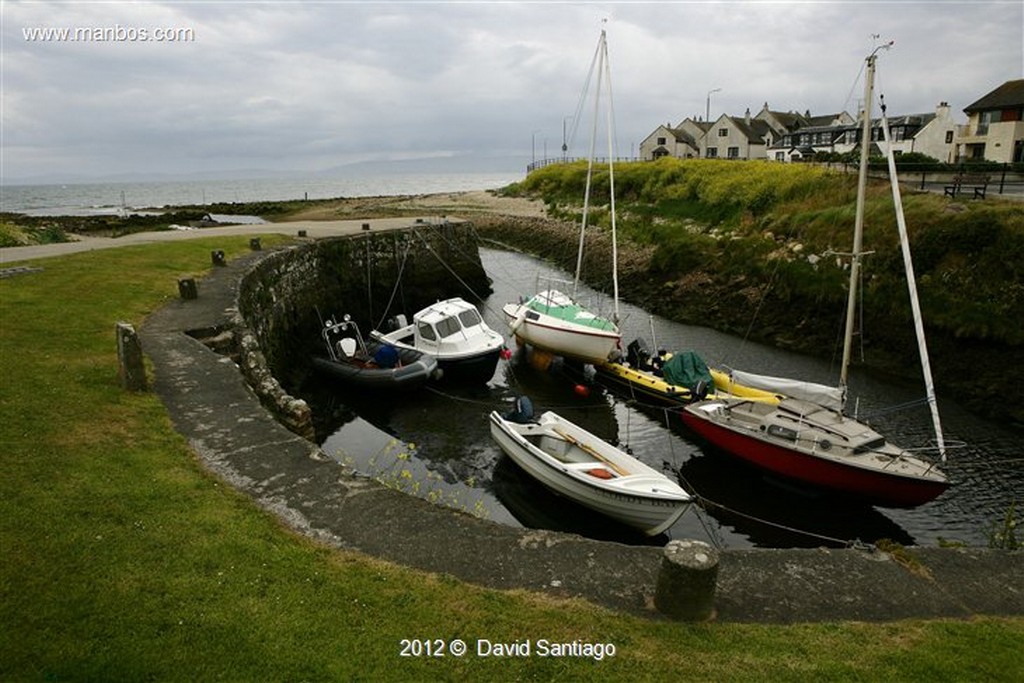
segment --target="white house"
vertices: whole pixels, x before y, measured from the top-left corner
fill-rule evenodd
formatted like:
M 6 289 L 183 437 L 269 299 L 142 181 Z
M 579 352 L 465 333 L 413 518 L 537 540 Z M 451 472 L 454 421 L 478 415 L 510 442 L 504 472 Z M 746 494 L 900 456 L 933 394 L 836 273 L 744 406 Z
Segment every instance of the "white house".
M 694 135 L 684 125 L 685 121 L 678 127 L 674 128 L 667 124 L 659 127 L 640 143 L 640 158 L 644 160 L 654 160 L 666 156 L 678 158 L 691 158 L 699 156 L 700 150 L 698 142 Z M 698 130 L 697 137 L 702 137 L 703 132 Z
M 969 121 L 955 141 L 957 160 L 972 159 L 984 159 L 997 162 L 1024 162 L 1024 78 L 1006 82 L 964 109 Z
M 744 159 L 766 159 L 767 141 L 771 139 L 772 130 L 766 121 L 751 118 L 749 108 L 743 118 L 722 115 L 712 124 L 701 142 L 701 154 L 707 158 Z

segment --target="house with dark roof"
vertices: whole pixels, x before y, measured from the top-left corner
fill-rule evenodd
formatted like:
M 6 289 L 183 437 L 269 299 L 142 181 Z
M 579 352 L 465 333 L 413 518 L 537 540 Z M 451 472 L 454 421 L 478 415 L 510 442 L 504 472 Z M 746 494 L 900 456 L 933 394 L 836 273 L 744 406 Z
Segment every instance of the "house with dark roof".
M 956 139 L 957 156 L 960 160 L 981 159 L 998 162 L 1024 162 L 1024 78 L 1006 82 L 967 107 L 963 110 L 968 116 L 968 122 Z
M 701 154 L 707 158 L 746 159 L 766 159 L 766 148 L 774 133 L 767 122 L 752 118 L 748 109 L 744 117 L 720 116 L 710 127 L 707 133 L 701 141 Z
M 819 117 L 804 117 L 808 124 L 782 136 L 767 149 L 769 159 L 781 161 L 808 161 L 818 154 L 831 153 L 843 154 L 859 149 L 862 126 L 844 111 L 839 114 Z M 954 151 L 953 140 L 958 127 L 951 117 L 949 105 L 943 101 L 933 113 L 901 115 L 889 119 L 889 130 L 895 154 L 918 152 L 942 161 L 953 161 Z M 884 140 L 880 117 L 871 121 L 871 142 L 875 145 L 871 154 L 882 154 L 877 144 Z
M 671 127 L 669 123 L 658 127 L 646 138 L 640 144 L 640 158 L 646 160 L 653 160 L 667 156 L 678 158 L 692 158 L 700 156 L 699 138 L 703 137 L 705 131 L 697 123 L 686 120 L 677 127 Z

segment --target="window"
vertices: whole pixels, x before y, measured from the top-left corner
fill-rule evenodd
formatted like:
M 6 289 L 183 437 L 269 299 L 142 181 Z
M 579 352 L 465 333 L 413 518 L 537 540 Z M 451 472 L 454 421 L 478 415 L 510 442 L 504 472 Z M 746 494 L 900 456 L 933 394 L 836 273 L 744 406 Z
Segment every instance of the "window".
M 460 312 L 458 316 L 464 328 L 472 328 L 482 323 L 482 320 L 478 312 L 474 309 L 467 309 L 467 310 Z
M 954 132 L 952 131 L 947 131 L 945 136 L 945 140 L 946 144 L 950 144 L 953 142 L 954 136 Z
M 717 152 L 718 152 L 717 148 L 712 147 L 708 147 L 707 150 L 706 156 L 709 158 L 715 158 L 718 156 Z
M 661 145 L 665 145 L 666 143 L 666 138 L 664 137 L 658 137 L 657 139 L 657 143 L 655 144 Z
M 722 128 L 718 129 L 718 136 L 721 137 L 727 137 L 728 135 L 728 129 L 726 128 Z
M 733 159 L 739 158 L 739 147 L 729 147 L 727 153 L 728 158 Z
M 460 332 L 461 328 L 458 319 L 454 316 L 443 319 L 436 324 L 438 335 L 442 340 Z
M 783 152 L 776 152 L 775 155 L 775 160 L 779 161 L 783 161 L 785 160 Z
M 985 111 L 980 114 L 976 135 L 987 135 L 988 129 L 990 123 L 998 122 L 1000 113 L 997 111 Z

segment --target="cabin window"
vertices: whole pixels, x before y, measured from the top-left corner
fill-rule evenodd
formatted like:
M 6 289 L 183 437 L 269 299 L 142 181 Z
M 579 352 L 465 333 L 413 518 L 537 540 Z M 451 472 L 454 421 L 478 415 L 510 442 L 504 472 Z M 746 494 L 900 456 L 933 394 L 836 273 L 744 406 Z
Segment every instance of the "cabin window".
M 474 309 L 470 309 L 460 312 L 458 316 L 463 328 L 470 328 L 475 327 L 481 324 L 482 320 L 478 312 Z
M 798 434 L 796 430 L 775 424 L 770 424 L 767 428 L 767 433 L 773 436 L 791 441 L 796 442 L 798 438 Z
M 438 336 L 442 339 L 449 337 L 460 332 L 462 330 L 457 317 L 447 317 L 436 324 Z
M 884 437 L 880 437 L 864 443 L 854 448 L 854 454 L 861 454 L 882 449 L 886 443 Z
M 426 340 L 432 341 L 436 341 L 437 337 L 433 328 L 430 324 L 422 323 L 419 326 L 419 333 L 421 337 Z

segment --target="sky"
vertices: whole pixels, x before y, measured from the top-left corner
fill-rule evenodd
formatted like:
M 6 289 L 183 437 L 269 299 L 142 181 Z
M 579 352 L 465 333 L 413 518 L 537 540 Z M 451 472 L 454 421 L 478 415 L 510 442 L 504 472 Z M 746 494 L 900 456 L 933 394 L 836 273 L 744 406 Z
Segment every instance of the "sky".
M 524 170 L 530 160 L 558 156 L 578 106 L 602 28 L 607 32 L 614 109 L 616 154 L 631 157 L 656 126 L 705 116 L 756 114 L 766 102 L 773 111 L 858 112 L 865 58 L 880 41 L 896 41 L 878 60 L 877 85 L 893 115 L 933 112 L 939 102 L 949 102 L 957 121 L 967 123 L 963 108 L 1006 81 L 1024 77 L 1024 4 L 1023 0 L 954 2 L 938 0 L 647 2 L 273 2 L 22 2 L 3 0 L 0 52 L 0 177 L 3 183 L 167 177 L 215 173 L 326 172 L 355 162 L 424 159 L 475 170 Z M 585 156 L 590 124 L 586 119 L 571 141 L 569 155 Z M 79 29 L 77 41 L 43 30 Z

